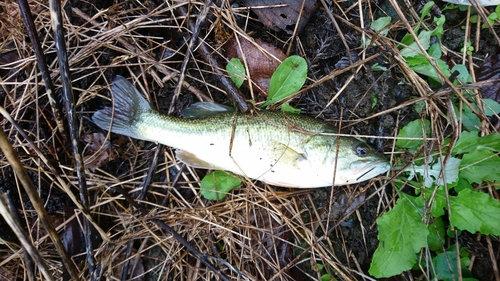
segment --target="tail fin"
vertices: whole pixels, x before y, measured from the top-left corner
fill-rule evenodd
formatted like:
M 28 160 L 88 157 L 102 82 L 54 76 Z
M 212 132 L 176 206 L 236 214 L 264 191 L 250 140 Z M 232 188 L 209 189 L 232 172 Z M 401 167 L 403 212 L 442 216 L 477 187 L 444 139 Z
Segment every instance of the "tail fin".
M 121 76 L 117 75 L 115 78 L 111 87 L 111 91 L 113 96 L 113 107 L 107 107 L 98 111 L 92 116 L 92 120 L 96 125 L 105 130 L 109 130 L 111 125 L 111 131 L 114 133 L 120 134 L 135 138 L 140 138 L 136 134 L 134 125 L 141 113 L 153 110 L 148 102 L 130 82 Z

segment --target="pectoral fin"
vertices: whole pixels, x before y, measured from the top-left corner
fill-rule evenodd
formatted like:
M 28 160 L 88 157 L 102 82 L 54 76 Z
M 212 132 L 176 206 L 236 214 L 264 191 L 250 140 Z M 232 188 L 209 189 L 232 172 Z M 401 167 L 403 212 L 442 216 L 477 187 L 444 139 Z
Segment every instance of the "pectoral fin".
M 300 153 L 284 144 L 280 142 L 276 141 L 272 141 L 269 145 L 268 156 L 272 159 L 277 162 L 279 161 L 281 165 L 282 164 L 288 165 L 297 168 L 300 161 L 303 161 L 307 159 L 307 157 L 304 153 Z
M 199 158 L 194 154 L 183 150 L 178 150 L 177 149 L 176 154 L 177 159 L 185 163 L 186 164 L 195 168 L 205 169 L 220 170 L 224 170 L 216 165 L 207 162 Z

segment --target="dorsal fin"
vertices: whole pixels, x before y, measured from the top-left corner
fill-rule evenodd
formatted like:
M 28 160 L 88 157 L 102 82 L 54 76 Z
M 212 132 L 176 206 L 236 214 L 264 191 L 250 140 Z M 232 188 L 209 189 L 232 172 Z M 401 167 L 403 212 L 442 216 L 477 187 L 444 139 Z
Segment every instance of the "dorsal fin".
M 194 119 L 199 119 L 204 118 L 215 115 L 228 112 L 234 112 L 235 108 L 228 106 L 219 104 L 212 102 L 198 102 L 193 104 L 181 111 L 181 116 L 185 118 Z

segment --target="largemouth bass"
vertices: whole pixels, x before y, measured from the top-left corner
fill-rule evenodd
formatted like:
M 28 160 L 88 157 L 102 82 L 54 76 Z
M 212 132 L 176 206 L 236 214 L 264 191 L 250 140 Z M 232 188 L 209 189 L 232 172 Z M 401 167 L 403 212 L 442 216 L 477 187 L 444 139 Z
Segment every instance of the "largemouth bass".
M 167 116 L 155 111 L 134 86 L 121 76 L 116 77 L 111 87 L 114 107 L 107 107 L 96 112 L 92 117 L 93 122 L 103 129 L 134 138 L 163 144 L 175 148 L 177 158 L 188 165 L 197 168 L 225 170 L 248 178 L 262 181 L 269 184 L 285 187 L 308 188 L 351 184 L 367 180 L 387 171 L 391 167 L 384 156 L 375 151 L 363 141 L 354 137 L 340 137 L 333 135 L 339 131 L 325 122 L 301 115 L 265 111 L 257 112 L 252 116 L 234 112 L 225 112 L 200 118 L 192 119 Z

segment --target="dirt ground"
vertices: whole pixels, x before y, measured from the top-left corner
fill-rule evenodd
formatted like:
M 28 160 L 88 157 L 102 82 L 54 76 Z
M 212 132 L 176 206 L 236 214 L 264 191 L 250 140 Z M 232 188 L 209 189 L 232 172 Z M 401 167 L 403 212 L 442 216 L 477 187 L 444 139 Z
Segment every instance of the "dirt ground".
M 174 237 L 152 221 L 158 220 L 169 226 L 214 264 L 216 269 L 236 280 L 245 276 L 250 280 L 321 280 L 321 276 L 329 272 L 334 280 L 372 280 L 368 273 L 372 256 L 378 245 L 376 219 L 392 207 L 396 193 L 390 181 L 396 170 L 364 183 L 341 187 L 301 190 L 273 187 L 257 182 L 245 182 L 224 200 L 212 202 L 200 197 L 198 182 L 208 171 L 188 168 L 176 161 L 172 148 L 104 132 L 89 120 L 92 114 L 110 103 L 109 85 L 115 75 L 137 78 L 134 83 L 161 113 L 179 116 L 181 110 L 200 99 L 199 91 L 219 104 L 235 105 L 213 67 L 202 54 L 200 41 L 207 45 L 212 57 L 223 67 L 227 59 L 222 45 L 237 34 L 262 40 L 290 55 L 296 54 L 306 59 L 309 67 L 306 89 L 289 102 L 304 114 L 322 119 L 342 128 L 342 132 L 361 136 L 389 159 L 393 159 L 394 136 L 407 123 L 421 117 L 410 100 L 443 88 L 429 88 L 425 78 L 410 79 L 395 50 L 397 43 L 407 32 L 391 5 L 391 1 L 318 1 L 304 28 L 295 34 L 289 25 L 286 30 L 264 24 L 246 2 L 213 4 L 199 30 L 198 39 L 192 51 L 188 50 L 193 34 L 188 22 L 196 23 L 203 3 L 176 1 L 74 1 L 66 2 L 63 15 L 81 148 L 86 165 L 85 173 L 89 192 L 91 217 L 110 240 L 95 244 L 95 255 L 103 279 L 121 278 L 127 258 L 129 278 L 136 280 L 218 280 L 214 273 Z M 15 3 L 3 3 L 0 7 L 3 16 L 0 47 L 0 102 L 56 168 L 58 175 L 53 174 L 8 121 L 2 124 L 54 222 L 76 229 L 69 221 L 77 205 L 61 186 L 61 178 L 79 199 L 75 165 L 68 136 L 59 132 L 39 74 L 25 29 Z M 0 188 L 22 212 L 23 221 L 34 241 L 40 240 L 39 252 L 47 257 L 48 264 L 55 267 L 54 275 L 61 279 L 63 271 L 52 244 L 40 229 L 34 209 L 6 161 L 1 159 Z M 31 0 L 30 5 L 48 64 L 55 82 L 57 101 L 63 101 L 47 2 Z M 15 257 L 18 240 L 2 218 L 0 236 L 4 243 L 0 248 L 1 259 L 0 279 L 19 280 L 25 277 L 23 258 Z M 454 9 L 441 12 L 447 19 L 441 44 L 448 49 L 447 60 L 450 64 L 460 62 L 466 12 Z M 484 252 L 488 247 L 485 237 L 463 232 L 459 239 L 476 258 L 471 270 L 477 280 L 494 280 L 492 264 Z M 487 55 L 497 54 L 498 49 L 492 32 L 473 28 L 468 35 L 474 42 L 473 66 L 478 66 Z M 385 15 L 393 16 L 390 40 L 375 41 L 378 36 L 368 28 L 371 21 Z M 399 4 L 412 24 L 416 24 L 415 14 L 423 7 L 420 2 L 408 7 L 402 0 Z M 418 269 L 394 277 L 389 280 L 427 280 Z M 184 83 L 177 97 L 179 72 L 188 51 L 192 54 L 184 70 Z M 82 252 L 83 237 L 73 237 L 70 248 L 76 253 Z M 376 42 L 369 47 L 362 46 L 362 35 L 366 33 Z M 83 275 L 87 276 L 85 257 L 75 262 Z M 438 15 L 446 3 L 439 1 L 432 15 Z M 252 98 L 249 88 L 241 88 L 243 99 Z M 375 71 L 370 67 L 376 63 L 385 67 L 385 71 Z M 492 239 L 498 262 L 499 241 Z

